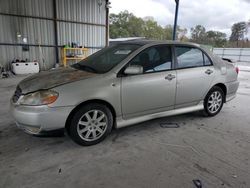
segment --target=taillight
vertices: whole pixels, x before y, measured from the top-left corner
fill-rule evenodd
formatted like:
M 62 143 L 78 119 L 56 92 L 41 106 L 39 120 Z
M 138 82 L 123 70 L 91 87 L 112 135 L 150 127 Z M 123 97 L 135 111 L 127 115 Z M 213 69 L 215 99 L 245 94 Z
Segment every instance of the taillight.
M 239 72 L 239 67 L 235 67 L 235 70 L 238 75 Z

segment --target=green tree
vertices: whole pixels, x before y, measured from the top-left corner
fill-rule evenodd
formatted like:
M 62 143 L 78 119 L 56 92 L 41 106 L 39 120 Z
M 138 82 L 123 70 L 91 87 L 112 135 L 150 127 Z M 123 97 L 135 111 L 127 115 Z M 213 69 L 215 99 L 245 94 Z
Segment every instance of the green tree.
M 171 25 L 166 25 L 164 28 L 164 35 L 166 40 L 172 40 L 173 26 Z M 178 31 L 178 26 L 177 28 L 177 33 Z
M 249 47 L 250 45 L 250 43 L 247 36 L 248 30 L 250 26 L 250 20 L 246 22 L 244 22 L 244 21 L 236 23 L 233 24 L 231 28 L 231 35 L 228 42 L 227 47 Z
M 182 28 L 178 27 L 177 29 L 178 39 L 181 41 L 187 42 L 189 40 L 186 35 L 187 33 L 187 29 L 186 28 Z
M 233 41 L 243 40 L 244 38 L 244 36 L 247 32 L 247 23 L 245 22 L 240 22 L 233 24 L 233 25 L 231 29 L 232 33 L 231 32 L 230 40 Z
M 227 37 L 225 33 L 218 31 L 214 31 L 210 30 L 212 31 L 207 31 L 206 34 L 207 44 L 211 45 L 215 47 L 224 47 L 227 42 L 227 38 L 225 37 Z
M 238 45 L 238 41 L 243 40 L 246 33 L 247 33 L 248 29 L 248 24 L 245 22 L 240 22 L 233 24 L 233 26 L 231 28 L 231 32 L 230 41 L 236 41 L 237 43 L 237 47 Z
M 193 28 L 191 28 L 191 41 L 194 42 L 202 44 L 209 45 L 216 47 L 223 47 L 227 42 L 226 34 L 219 31 L 214 31 L 212 30 L 208 31 L 207 32 L 205 27 L 201 25 L 197 25 Z
M 198 43 L 204 44 L 205 43 L 207 39 L 206 38 L 206 30 L 204 26 L 200 25 L 197 25 L 193 28 L 191 28 L 191 41 Z
M 164 33 L 164 29 L 160 26 L 157 24 L 157 22 L 152 19 L 148 19 L 150 20 L 144 20 L 144 24 L 143 26 L 144 30 L 143 35 L 144 36 L 149 39 L 157 39 L 164 40 L 165 38 Z
M 129 11 L 124 11 L 117 14 L 110 14 L 110 36 L 111 38 L 126 37 L 140 37 L 143 32 L 143 27 L 144 21 L 140 18 L 138 18 L 134 15 L 133 14 L 128 12 Z
M 132 14 L 127 11 L 123 11 L 118 14 L 110 14 L 110 37 L 112 38 L 129 37 L 145 37 L 148 39 L 168 40 L 172 40 L 172 35 L 173 27 L 170 25 L 163 27 L 156 22 L 153 17 L 151 17 L 139 18 Z M 186 35 L 187 31 L 186 28 L 182 29 L 181 30 L 179 26 L 177 27 L 177 31 L 178 37 L 180 33 L 180 37 L 182 41 L 182 39 L 187 39 Z

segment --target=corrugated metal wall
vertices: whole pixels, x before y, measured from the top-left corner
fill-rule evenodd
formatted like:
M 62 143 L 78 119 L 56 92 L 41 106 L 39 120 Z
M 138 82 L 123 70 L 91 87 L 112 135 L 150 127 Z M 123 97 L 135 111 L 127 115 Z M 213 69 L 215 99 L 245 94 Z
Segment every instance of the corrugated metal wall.
M 53 12 L 53 0 L 0 0 L 0 45 L 0 64 L 7 66 L 14 58 L 21 59 L 38 60 L 42 68 L 46 67 L 47 69 L 53 67 L 56 60 L 55 51 L 55 42 Z M 89 48 L 89 54 L 90 54 L 105 46 L 105 18 L 106 20 L 105 0 L 56 0 L 58 36 L 58 45 L 61 46 L 73 42 L 79 43 L 79 44 Z M 22 46 L 15 46 L 15 44 L 23 43 L 21 39 L 17 37 L 17 32 L 20 32 L 23 37 L 27 37 L 28 41 L 28 44 L 37 45 L 37 46 L 30 46 L 28 52 L 22 51 Z M 44 19 L 12 16 L 7 14 L 12 14 L 50 18 L 48 19 Z M 39 45 L 48 45 L 52 47 L 37 47 Z M 2 45 L 5 43 L 11 44 L 13 45 Z
M 57 9 L 58 19 L 90 23 L 99 24 L 105 25 L 106 14 L 105 9 L 105 1 L 95 0 L 57 0 Z M 65 22 L 58 22 L 58 27 L 59 45 L 63 45 L 71 41 L 74 42 L 78 42 L 82 45 L 88 47 L 95 47 L 90 49 L 90 54 L 97 50 L 97 48 L 104 47 L 105 45 L 105 27 L 101 26 L 89 25 L 78 24 Z M 100 7 L 97 2 L 101 2 L 102 4 Z
M 1 13 L 5 13 L 18 14 L 25 15 L 40 16 L 53 18 L 53 5 L 51 0 L 0 0 L 0 11 Z

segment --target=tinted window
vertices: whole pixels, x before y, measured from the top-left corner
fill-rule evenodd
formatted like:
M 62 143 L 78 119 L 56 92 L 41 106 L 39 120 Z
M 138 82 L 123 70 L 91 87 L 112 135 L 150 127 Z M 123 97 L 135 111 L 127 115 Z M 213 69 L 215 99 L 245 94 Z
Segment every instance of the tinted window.
M 204 65 L 212 65 L 211 61 L 210 60 L 207 56 L 207 55 L 203 53 L 204 57 Z
M 135 44 L 118 44 L 113 46 L 105 48 L 79 62 L 79 63 L 73 65 L 74 68 L 82 70 L 94 72 L 99 73 L 103 73 L 107 72 L 117 65 L 134 51 L 140 47 L 142 46 Z
M 151 47 L 145 50 L 139 54 L 132 60 L 131 59 L 130 65 L 140 65 L 143 67 L 144 73 L 162 71 L 171 69 L 172 56 L 171 53 L 171 47 L 167 46 L 154 46 L 156 47 Z
M 190 47 L 176 47 L 176 53 L 178 64 L 178 68 L 195 67 L 199 66 L 203 66 L 203 56 L 202 52 L 198 49 Z

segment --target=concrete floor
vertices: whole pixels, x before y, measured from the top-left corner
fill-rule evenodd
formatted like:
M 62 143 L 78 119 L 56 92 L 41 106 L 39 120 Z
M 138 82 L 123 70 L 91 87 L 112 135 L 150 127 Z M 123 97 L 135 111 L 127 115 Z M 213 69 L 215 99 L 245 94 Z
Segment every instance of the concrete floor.
M 36 137 L 28 135 L 16 127 L 8 112 L 8 103 L 17 83 L 23 77 L 18 77 L 0 80 L 0 187 L 108 187 L 122 187 L 126 188 L 133 187 L 177 187 L 194 188 L 193 179 L 200 179 L 205 187 L 233 187 L 237 188 L 250 187 L 250 88 L 250 71 L 240 71 L 239 75 L 241 82 L 236 99 L 226 104 L 220 114 L 211 118 L 204 118 L 198 113 L 194 113 L 154 120 L 130 127 L 114 131 L 106 140 L 99 144 L 91 147 L 81 147 L 70 140 L 67 136 L 59 137 Z M 159 123 L 177 123 L 180 128 L 163 128 Z

